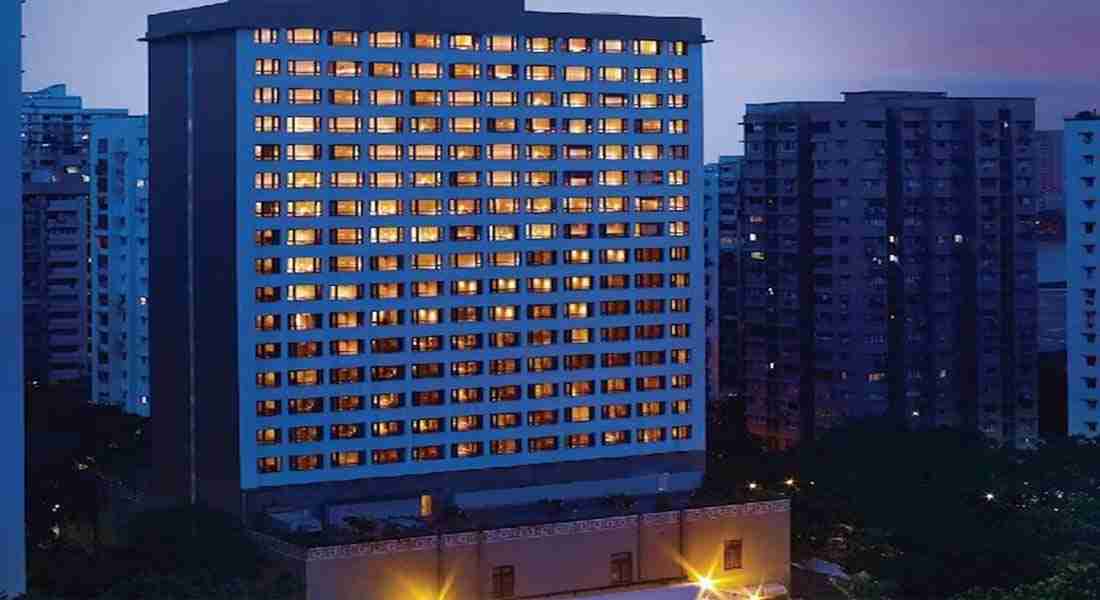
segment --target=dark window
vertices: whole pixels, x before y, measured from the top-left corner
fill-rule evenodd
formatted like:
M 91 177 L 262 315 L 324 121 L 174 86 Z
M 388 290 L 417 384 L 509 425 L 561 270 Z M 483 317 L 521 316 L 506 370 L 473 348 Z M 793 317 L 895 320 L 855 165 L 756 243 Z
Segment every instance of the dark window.
M 743 568 L 742 557 L 743 544 L 741 540 L 730 540 L 725 542 L 724 547 L 724 570 L 735 570 Z
M 512 598 L 515 594 L 515 570 L 513 566 L 504 566 L 500 567 L 494 567 L 492 571 L 492 587 L 491 594 L 492 598 Z
M 620 553 L 611 555 L 610 568 L 611 585 L 626 585 L 632 583 L 633 577 L 633 570 L 632 557 L 631 553 Z

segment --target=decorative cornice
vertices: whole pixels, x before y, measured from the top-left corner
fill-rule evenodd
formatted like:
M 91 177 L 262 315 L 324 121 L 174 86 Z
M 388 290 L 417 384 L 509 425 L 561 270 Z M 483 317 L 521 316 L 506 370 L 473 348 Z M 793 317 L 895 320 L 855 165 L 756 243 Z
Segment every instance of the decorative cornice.
M 638 515 L 626 516 L 534 526 L 488 530 L 483 533 L 485 543 L 496 543 L 570 535 L 604 532 L 636 527 Z
M 643 525 L 649 527 L 675 525 L 680 522 L 680 511 L 669 511 L 671 512 L 653 513 L 643 515 Z
M 447 534 L 443 536 L 444 544 L 445 548 L 452 548 L 476 546 L 480 543 L 481 537 L 481 532 L 467 532 L 456 534 Z
M 409 538 L 357 544 L 351 545 L 316 548 L 308 550 L 306 557 L 307 562 L 344 559 L 412 552 L 424 551 L 437 549 L 439 540 L 437 536 L 424 536 L 426 537 Z
M 676 525 L 683 519 L 686 523 L 791 512 L 789 500 L 772 501 L 633 515 L 540 525 L 408 538 L 339 546 L 305 549 L 258 532 L 250 532 L 253 538 L 266 549 L 286 557 L 309 562 L 380 556 L 401 553 L 439 550 L 441 544 L 444 549 L 476 546 L 483 543 L 490 544 L 633 529 L 639 526 L 652 527 Z
M 695 522 L 703 520 L 715 520 L 723 518 L 764 515 L 769 514 L 790 512 L 790 501 L 785 499 L 774 501 L 694 509 L 683 511 L 686 522 Z

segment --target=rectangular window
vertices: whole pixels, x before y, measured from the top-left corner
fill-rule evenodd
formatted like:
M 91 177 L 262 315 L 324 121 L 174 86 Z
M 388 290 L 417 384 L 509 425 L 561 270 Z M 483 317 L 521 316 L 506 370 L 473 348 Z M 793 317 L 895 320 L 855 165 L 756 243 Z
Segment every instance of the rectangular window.
M 480 47 L 480 36 L 473 34 L 451 34 L 449 37 L 449 45 L 451 49 L 469 51 L 478 50 Z
M 633 582 L 633 562 L 631 553 L 619 553 L 611 555 L 610 563 L 610 581 L 611 585 L 627 585 Z
M 412 36 L 412 45 L 414 48 L 427 49 L 437 49 L 441 47 L 441 35 L 437 33 L 414 33 Z
M 424 63 L 411 63 L 411 77 L 415 79 L 441 79 L 443 76 L 443 66 L 439 63 L 426 62 Z
M 526 43 L 527 51 L 533 53 L 550 53 L 554 51 L 556 43 L 555 38 L 542 36 L 527 37 Z
M 358 77 L 362 76 L 363 70 L 363 64 L 361 61 L 341 60 L 337 60 L 329 62 L 329 75 L 333 77 Z
M 488 38 L 488 50 L 491 52 L 513 52 L 516 48 L 516 37 L 511 35 L 490 35 Z
M 315 60 L 305 60 L 297 59 L 297 60 L 287 60 L 287 74 L 293 76 L 321 76 L 321 61 Z
M 271 28 L 258 28 L 253 31 L 254 44 L 274 44 L 278 43 L 279 37 L 279 30 Z
M 264 58 L 260 58 L 255 60 L 254 74 L 258 76 L 266 76 L 277 75 L 280 73 L 281 61 L 278 59 Z
M 346 106 L 359 105 L 361 101 L 360 98 L 360 89 L 351 88 L 347 89 L 329 89 L 329 102 L 334 105 Z
M 360 44 L 360 34 L 356 31 L 350 31 L 334 30 L 329 33 L 329 44 L 334 47 L 358 47 Z
M 475 80 L 481 78 L 481 68 L 480 64 L 474 63 L 457 63 L 450 65 L 449 71 L 451 79 L 464 80 Z
M 401 32 L 387 31 L 381 32 L 369 32 L 369 46 L 375 48 L 398 48 L 402 46 L 403 35 Z
M 307 28 L 293 28 L 287 30 L 287 44 L 313 45 L 321 43 L 321 32 L 319 29 Z
M 255 104 L 275 104 L 279 103 L 280 92 L 279 88 L 273 87 L 258 87 L 254 89 L 253 100 Z
M 743 568 L 743 544 L 742 540 L 728 540 L 724 542 L 723 551 L 723 562 L 724 570 L 737 570 Z
M 492 568 L 491 577 L 491 597 L 495 599 L 498 598 L 513 598 L 515 595 L 515 570 L 514 566 L 500 566 Z

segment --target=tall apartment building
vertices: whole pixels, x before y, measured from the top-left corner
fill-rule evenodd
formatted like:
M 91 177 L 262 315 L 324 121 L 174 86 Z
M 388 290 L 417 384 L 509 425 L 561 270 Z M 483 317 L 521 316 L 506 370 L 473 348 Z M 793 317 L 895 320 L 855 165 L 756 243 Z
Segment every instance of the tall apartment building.
M 1095 112 L 1083 112 L 1065 121 L 1064 186 L 1066 201 L 1067 302 L 1066 337 L 1068 389 L 1068 434 L 1092 437 L 1100 437 L 1100 367 L 1096 364 L 1100 349 L 1097 338 L 1097 294 L 1100 260 L 1097 256 L 1097 241 L 1100 237 L 1097 226 L 1100 221 L 1100 209 L 1096 206 L 1100 197 L 1100 167 L 1096 161 L 1100 151 L 1100 115 Z
M 92 248 L 92 369 L 91 386 L 93 402 L 120 406 L 128 413 L 146 416 L 150 415 L 148 314 L 149 264 L 148 123 L 144 115 L 98 121 L 92 127 L 90 148 L 93 243 Z
M 0 321 L 5 322 L 6 334 L 0 360 L 0 466 L 10 491 L 0 496 L 0 591 L 14 596 L 25 592 L 26 548 L 24 506 L 25 453 L 22 316 L 22 292 L 19 285 L 6 286 L 0 298 Z M 8 275 L 10 281 L 20 281 L 22 270 L 22 206 L 13 199 L 21 197 L 21 145 L 19 141 L 19 116 L 22 105 L 22 0 L 7 0 L 0 4 L 0 73 L 2 77 L 0 120 L 0 188 L 6 191 L 9 200 L 0 205 L 0 270 Z
M 68 95 L 65 85 L 56 85 L 23 95 L 22 110 L 23 176 L 23 277 L 25 378 L 37 386 L 78 379 L 88 376 L 90 271 L 89 200 L 91 174 L 88 160 L 88 149 L 93 121 L 126 115 L 126 111 L 117 109 L 84 109 L 81 97 Z
M 217 5 L 149 17 L 151 209 L 150 321 L 154 436 L 165 492 L 250 515 L 272 506 L 307 508 L 355 501 L 376 512 L 416 512 L 420 500 L 470 505 L 693 488 L 701 479 L 704 462 L 705 319 L 702 178 L 701 22 L 696 19 L 526 12 L 522 0 L 457 3 L 421 0 L 395 5 L 373 1 L 235 0 Z
M 750 429 L 778 448 L 852 416 L 888 415 L 917 427 L 951 426 L 981 431 L 999 442 L 1023 446 L 1035 442 L 1037 367 L 1035 205 L 1038 188 L 1034 166 L 1035 100 L 1008 98 L 951 98 L 942 93 L 906 92 L 845 93 L 844 102 L 800 102 L 748 105 L 745 128 L 747 159 L 743 186 L 744 270 L 744 384 Z
M 1047 210 L 1051 211 L 1064 212 L 1065 206 L 1063 195 L 1064 156 L 1064 136 L 1062 130 L 1036 131 L 1037 149 L 1036 157 L 1039 185 L 1039 201 L 1037 207 L 1039 211 Z
M 717 269 L 719 307 L 717 314 L 719 337 L 718 353 L 719 359 L 719 393 L 723 398 L 739 394 L 740 340 L 740 280 L 740 233 L 739 216 L 740 188 L 744 158 L 739 156 L 720 156 L 718 163 L 707 164 L 707 193 L 718 208 L 717 242 L 718 246 Z

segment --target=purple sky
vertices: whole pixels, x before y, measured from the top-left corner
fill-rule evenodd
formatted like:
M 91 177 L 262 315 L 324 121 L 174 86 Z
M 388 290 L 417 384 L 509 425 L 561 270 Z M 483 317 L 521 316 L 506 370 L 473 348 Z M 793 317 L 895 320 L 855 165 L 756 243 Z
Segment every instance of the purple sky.
M 838 99 L 840 92 L 867 89 L 930 89 L 962 96 L 1038 96 L 1040 128 L 1061 128 L 1062 115 L 1100 106 L 1100 4 L 1091 0 L 684 0 L 527 0 L 528 9 L 588 12 L 600 11 L 701 17 L 711 44 L 706 47 L 706 157 L 741 153 L 739 124 L 747 102 Z M 38 0 L 25 4 L 26 60 L 25 89 L 35 89 L 56 82 L 69 83 L 70 92 L 84 96 L 87 106 L 127 107 L 136 112 L 146 112 L 146 48 L 136 40 L 144 33 L 145 14 L 206 4 L 214 0 Z

